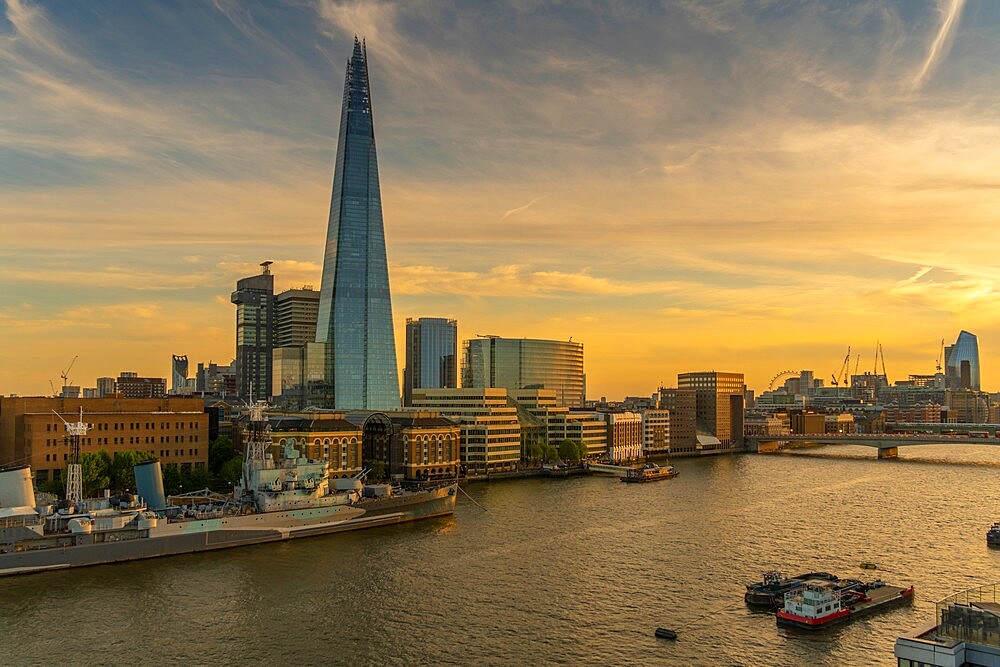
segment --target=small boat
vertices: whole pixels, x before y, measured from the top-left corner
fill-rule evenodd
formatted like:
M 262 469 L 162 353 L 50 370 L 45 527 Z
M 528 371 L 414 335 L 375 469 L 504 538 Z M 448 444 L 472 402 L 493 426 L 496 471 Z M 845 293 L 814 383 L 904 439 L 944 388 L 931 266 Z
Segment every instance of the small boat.
M 653 463 L 649 463 L 641 468 L 633 468 L 626 471 L 626 475 L 619 478 L 623 482 L 637 483 L 653 481 L 675 477 L 678 473 L 674 467 L 670 465 L 662 467 Z
M 787 578 L 777 571 L 764 572 L 762 581 L 746 584 L 745 603 L 753 608 L 772 609 L 781 605 L 785 594 L 803 586 L 806 581 L 813 580 L 836 581 L 838 576 L 824 572 L 810 572 Z
M 990 528 L 986 534 L 987 544 L 990 546 L 1000 546 L 1000 522 L 995 522 Z
M 873 570 L 878 569 L 877 564 L 872 562 L 866 561 L 860 562 L 860 568 L 868 570 Z
M 666 639 L 673 640 L 677 640 L 677 635 L 676 631 L 669 629 L 660 627 L 656 629 L 654 633 L 656 637 Z

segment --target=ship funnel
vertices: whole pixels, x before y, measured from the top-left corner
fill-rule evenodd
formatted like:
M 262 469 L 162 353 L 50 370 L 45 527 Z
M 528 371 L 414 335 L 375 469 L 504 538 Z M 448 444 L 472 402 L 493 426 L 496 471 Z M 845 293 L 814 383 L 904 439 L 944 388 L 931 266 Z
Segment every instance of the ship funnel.
M 134 469 L 137 494 L 144 499 L 148 508 L 154 510 L 161 510 L 167 507 L 166 499 L 163 484 L 160 462 L 156 459 L 135 464 Z
M 30 466 L 24 465 L 0 471 L 0 508 L 23 507 L 34 507 L 36 502 L 32 483 Z

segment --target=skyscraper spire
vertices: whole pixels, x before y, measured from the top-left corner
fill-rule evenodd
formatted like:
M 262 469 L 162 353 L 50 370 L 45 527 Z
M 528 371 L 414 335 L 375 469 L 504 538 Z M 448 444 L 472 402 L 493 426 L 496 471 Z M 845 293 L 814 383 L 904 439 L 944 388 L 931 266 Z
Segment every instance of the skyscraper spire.
M 383 224 L 365 43 L 355 36 L 353 55 L 347 67 L 322 280 L 316 339 L 327 344 L 325 377 L 332 407 L 347 409 L 391 409 L 399 407 L 399 389 Z

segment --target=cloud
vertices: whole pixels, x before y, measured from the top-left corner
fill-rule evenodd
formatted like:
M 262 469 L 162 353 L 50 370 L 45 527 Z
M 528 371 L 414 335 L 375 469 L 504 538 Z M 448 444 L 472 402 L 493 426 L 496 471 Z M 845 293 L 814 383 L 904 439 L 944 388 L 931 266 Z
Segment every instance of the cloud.
M 512 215 L 518 213 L 527 209 L 542 199 L 542 197 L 536 197 L 526 204 L 516 208 L 510 209 L 504 212 L 500 219 L 501 221 L 506 219 Z
M 928 77 L 937 65 L 947 54 L 960 21 L 962 11 L 966 0 L 938 0 L 939 11 L 942 15 L 942 22 L 940 27 L 929 47 L 926 58 L 912 81 L 911 89 L 915 91 L 922 87 Z

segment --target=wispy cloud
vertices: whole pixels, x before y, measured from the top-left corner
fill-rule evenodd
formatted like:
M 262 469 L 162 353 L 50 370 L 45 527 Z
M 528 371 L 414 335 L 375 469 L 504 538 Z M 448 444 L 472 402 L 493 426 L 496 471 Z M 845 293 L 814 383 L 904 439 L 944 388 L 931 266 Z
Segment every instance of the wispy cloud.
M 938 0 L 939 11 L 942 15 L 942 21 L 939 29 L 930 45 L 924 62 L 912 81 L 911 88 L 915 91 L 922 87 L 928 77 L 937 65 L 947 54 L 960 21 L 962 11 L 966 0 Z
M 512 215 L 523 211 L 529 208 L 542 199 L 542 197 L 536 197 L 526 204 L 516 208 L 510 209 L 504 212 L 500 219 L 501 221 L 506 219 Z

